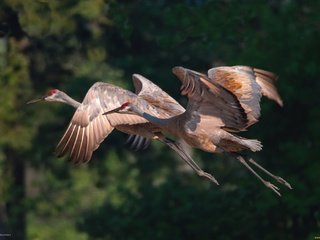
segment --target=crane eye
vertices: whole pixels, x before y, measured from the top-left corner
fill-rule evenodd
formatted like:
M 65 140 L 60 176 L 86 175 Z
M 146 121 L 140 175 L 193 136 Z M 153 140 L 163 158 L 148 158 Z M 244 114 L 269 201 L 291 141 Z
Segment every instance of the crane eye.
M 47 96 L 51 96 L 56 93 L 57 93 L 58 90 L 56 89 L 52 89 L 48 91 Z

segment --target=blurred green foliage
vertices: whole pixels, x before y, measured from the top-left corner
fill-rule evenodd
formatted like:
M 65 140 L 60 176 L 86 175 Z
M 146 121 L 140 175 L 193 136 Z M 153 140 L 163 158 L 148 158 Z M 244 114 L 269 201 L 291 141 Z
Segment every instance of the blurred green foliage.
M 320 234 L 319 146 L 320 142 L 319 78 L 320 74 L 320 1 L 281 0 L 277 1 L 193 0 L 174 1 L 164 0 L 147 1 L 143 0 L 124 1 L 108 0 L 73 0 L 61 1 L 5 0 L 0 2 L 0 194 L 0 233 L 11 233 L 15 239 L 230 239 L 234 238 L 257 239 L 313 239 Z M 262 101 L 262 117 L 260 122 L 243 135 L 260 139 L 264 145 L 263 151 L 255 154 L 248 153 L 268 169 L 288 180 L 295 188 L 291 191 L 282 188 L 283 197 L 279 198 L 261 184 L 245 169 L 226 155 L 219 156 L 196 151 L 193 156 L 206 170 L 215 174 L 222 186 L 217 187 L 196 176 L 168 149 L 156 142 L 144 152 L 132 152 L 122 145 L 126 137 L 118 133 L 111 134 L 97 151 L 88 165 L 76 166 L 54 156 L 54 147 L 71 117 L 73 109 L 57 104 L 24 105 L 28 100 L 45 93 L 49 88 L 55 87 L 65 91 L 76 99 L 81 100 L 90 86 L 97 81 L 104 81 L 132 89 L 131 74 L 138 73 L 145 75 L 182 103 L 187 103 L 179 94 L 179 82 L 171 75 L 171 67 L 181 65 L 202 72 L 213 66 L 238 64 L 254 66 L 275 72 L 280 76 L 277 85 L 284 100 L 283 110 L 270 101 Z

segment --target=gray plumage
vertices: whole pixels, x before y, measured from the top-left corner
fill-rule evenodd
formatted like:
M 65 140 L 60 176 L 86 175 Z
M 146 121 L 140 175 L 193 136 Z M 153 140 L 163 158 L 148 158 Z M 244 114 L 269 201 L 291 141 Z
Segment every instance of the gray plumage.
M 188 102 L 186 111 L 178 115 L 167 118 L 160 118 L 147 109 L 142 109 L 140 105 L 136 105 L 132 102 L 128 102 L 119 112 L 126 113 L 134 113 L 145 118 L 150 122 L 161 128 L 163 132 L 168 132 L 175 136 L 184 140 L 191 146 L 205 151 L 214 153 L 219 152 L 227 152 L 233 155 L 238 152 L 243 150 L 260 151 L 263 145 L 257 139 L 248 139 L 235 135 L 234 132 L 246 131 L 248 127 L 257 122 L 260 115 L 260 101 L 262 94 L 275 101 L 281 106 L 283 105 L 281 98 L 274 85 L 274 81 L 278 78 L 275 74 L 264 70 L 243 66 L 237 66 L 229 67 L 225 66 L 210 69 L 207 75 L 188 69 L 181 67 L 177 67 L 173 68 L 173 72 L 181 82 L 181 94 L 188 96 Z M 235 157 L 242 163 L 266 185 L 279 195 L 278 188 L 269 182 L 262 179 L 246 162 L 239 154 Z M 290 184 L 283 179 L 268 172 L 264 169 L 265 172 L 274 178 L 279 182 L 291 188 Z M 263 168 L 251 159 L 250 162 L 262 169 Z
M 184 112 L 184 108 L 171 97 L 156 85 L 141 75 L 135 74 L 133 78 L 136 94 L 116 86 L 107 83 L 99 82 L 95 83 L 88 91 L 81 104 L 76 101 L 60 90 L 54 89 L 49 91 L 47 95 L 41 98 L 30 101 L 29 104 L 41 100 L 55 102 L 61 102 L 73 106 L 76 110 L 67 129 L 56 147 L 56 152 L 58 156 L 69 155 L 71 161 L 77 163 L 86 162 L 90 160 L 94 151 L 98 148 L 101 142 L 115 129 L 131 135 L 132 145 L 135 149 L 145 147 L 151 139 L 159 140 L 171 148 L 201 176 L 205 177 L 217 183 L 213 176 L 201 170 L 200 168 L 192 159 L 179 145 L 163 136 L 159 127 L 140 116 L 129 114 L 111 113 L 107 115 L 102 114 L 118 107 L 124 102 L 130 101 L 142 109 L 157 117 L 166 118 L 180 114 Z

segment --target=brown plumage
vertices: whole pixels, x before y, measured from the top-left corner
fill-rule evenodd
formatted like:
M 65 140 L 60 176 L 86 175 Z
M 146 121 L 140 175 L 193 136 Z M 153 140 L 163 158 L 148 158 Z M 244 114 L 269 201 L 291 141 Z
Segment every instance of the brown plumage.
M 263 95 L 277 102 L 281 106 L 283 106 L 283 103 L 279 94 L 274 84 L 275 81 L 278 77 L 274 74 L 270 72 L 263 70 L 249 67 L 245 66 L 234 66 L 232 67 L 221 67 L 213 68 L 208 71 L 208 76 L 210 81 L 216 82 L 228 90 L 236 96 L 246 113 L 248 121 L 247 127 L 257 122 L 260 116 L 260 104 L 259 104 L 261 96 Z
M 133 135 L 133 145 L 137 148 L 144 147 L 152 138 L 161 141 L 172 149 L 201 176 L 205 177 L 217 183 L 213 176 L 201 170 L 200 168 L 184 150 L 178 144 L 162 135 L 159 127 L 149 122 L 145 118 L 135 115 L 114 113 L 106 115 L 101 114 L 119 106 L 126 101 L 132 102 L 139 106 L 143 109 L 158 117 L 167 118 L 183 113 L 185 109 L 166 93 L 156 85 L 141 75 L 136 74 L 132 76 L 137 95 L 129 91 L 107 83 L 97 82 L 88 91 L 82 103 L 76 101 L 63 92 L 56 89 L 50 90 L 46 96 L 30 101 L 29 103 L 37 102 L 41 100 L 46 101 L 62 102 L 77 108 L 73 116 L 67 129 L 56 147 L 56 152 L 58 156 L 69 155 L 71 161 L 77 163 L 88 162 L 91 158 L 93 153 L 99 146 L 102 141 L 115 129 Z
M 273 83 L 277 77 L 274 74 L 264 70 L 243 66 L 234 66 L 232 67 L 221 67 L 210 69 L 207 75 L 181 67 L 177 67 L 173 68 L 173 72 L 181 82 L 181 94 L 188 96 L 188 104 L 185 112 L 170 118 L 162 119 L 143 109 L 131 102 L 126 103 L 115 111 L 123 113 L 133 113 L 143 117 L 163 130 L 172 134 L 177 137 L 185 140 L 190 146 L 201 149 L 208 152 L 228 152 L 233 155 L 237 152 L 243 150 L 259 151 L 263 148 L 259 140 L 253 139 L 248 139 L 238 136 L 232 133 L 243 131 L 256 122 L 257 122 L 260 115 L 260 106 L 259 104 L 262 94 L 273 100 L 282 106 L 282 101 Z M 240 155 L 237 155 L 237 159 L 242 163 L 266 185 L 279 195 L 278 188 L 260 177 L 246 162 Z M 291 188 L 290 184 L 281 178 L 268 172 L 251 159 L 250 161 L 281 183 Z
M 130 129 L 130 125 L 145 123 L 148 121 L 140 117 L 128 114 L 119 114 L 115 113 L 107 117 L 101 114 L 105 111 L 107 111 L 116 106 L 122 101 L 129 100 L 136 101 L 137 96 L 130 92 L 106 83 L 95 83 L 89 90 L 83 101 L 78 107 L 72 118 L 68 128 L 56 147 L 56 153 L 60 156 L 68 154 L 70 155 L 70 160 L 77 163 L 80 162 L 86 162 L 90 160 L 93 152 L 98 148 L 100 144 L 112 131 L 115 128 L 119 125 L 128 124 Z

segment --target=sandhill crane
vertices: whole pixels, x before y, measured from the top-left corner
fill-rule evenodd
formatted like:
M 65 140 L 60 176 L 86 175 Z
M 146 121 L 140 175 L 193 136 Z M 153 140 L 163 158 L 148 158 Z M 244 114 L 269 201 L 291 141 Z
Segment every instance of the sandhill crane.
M 173 72 L 182 83 L 181 90 L 181 94 L 188 96 L 188 104 L 185 112 L 179 115 L 170 118 L 162 119 L 156 116 L 130 101 L 125 102 L 119 107 L 105 113 L 107 115 L 114 112 L 135 114 L 146 118 L 149 122 L 153 123 L 164 131 L 183 139 L 191 146 L 208 152 L 217 153 L 225 152 L 230 153 L 253 173 L 256 177 L 262 181 L 264 185 L 272 190 L 280 196 L 278 187 L 260 177 L 249 165 L 243 157 L 236 153 L 242 150 L 260 151 L 262 147 L 261 143 L 257 140 L 253 139 L 246 139 L 232 133 L 246 130 L 251 125 L 258 121 L 260 114 L 260 107 L 259 103 L 262 95 L 266 96 L 275 101 L 282 107 L 282 101 L 273 83 L 277 77 L 273 73 L 259 69 L 243 66 L 238 66 L 228 67 L 221 67 L 213 68 L 208 71 L 208 76 L 182 67 L 177 67 L 173 68 Z M 252 159 L 248 160 L 250 162 L 280 183 L 291 189 L 291 185 L 282 178 L 274 175 L 269 172 Z
M 124 101 L 129 101 L 134 103 L 144 109 L 148 108 L 149 112 L 156 116 L 163 118 L 174 116 L 182 113 L 186 110 L 164 91 L 147 79 L 140 75 L 134 73 L 133 81 L 137 95 L 129 91 L 107 83 L 99 82 L 95 83 L 88 91 L 82 103 L 76 101 L 62 91 L 55 89 L 50 90 L 45 96 L 30 101 L 27 103 L 33 103 L 41 101 L 54 102 L 61 102 L 74 107 L 76 111 L 68 127 L 56 148 L 56 152 L 59 157 L 69 153 L 71 161 L 78 163 L 90 161 L 93 152 L 98 148 L 100 144 L 111 132 L 115 128 L 118 130 L 132 135 L 134 147 L 139 148 L 146 144 L 148 140 L 155 139 L 165 144 L 175 151 L 189 166 L 196 171 L 198 175 L 206 178 L 218 184 L 215 178 L 210 174 L 203 171 L 179 145 L 161 134 L 161 129 L 149 122 L 144 118 L 130 114 L 122 114 L 116 113 L 105 116 L 102 113 L 114 108 Z

